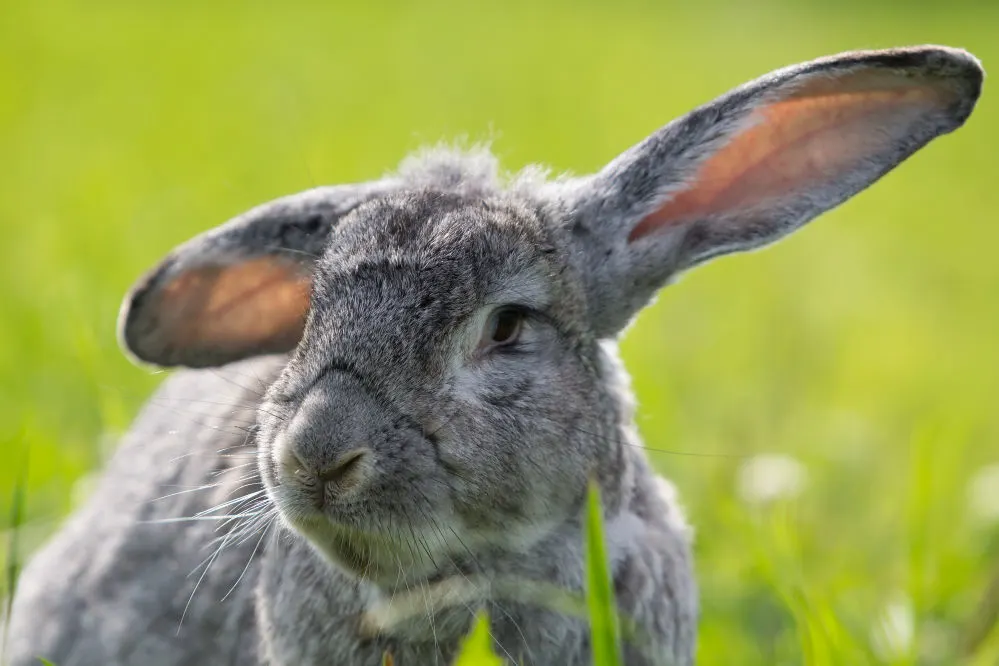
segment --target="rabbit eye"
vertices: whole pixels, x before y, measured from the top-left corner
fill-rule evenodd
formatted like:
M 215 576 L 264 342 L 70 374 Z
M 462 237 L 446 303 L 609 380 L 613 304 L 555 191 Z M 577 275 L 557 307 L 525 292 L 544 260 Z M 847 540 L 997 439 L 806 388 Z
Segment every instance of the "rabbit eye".
M 524 311 L 511 307 L 503 307 L 493 312 L 487 321 L 479 345 L 480 349 L 509 345 L 515 343 L 520 335 L 525 317 Z

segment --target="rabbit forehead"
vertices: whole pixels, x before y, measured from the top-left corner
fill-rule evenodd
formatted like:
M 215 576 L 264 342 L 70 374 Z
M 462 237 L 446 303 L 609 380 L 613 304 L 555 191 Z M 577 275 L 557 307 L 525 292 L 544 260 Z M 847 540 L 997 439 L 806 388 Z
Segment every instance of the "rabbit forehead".
M 530 201 L 512 194 L 498 193 L 479 195 L 466 195 L 444 190 L 423 189 L 406 191 L 374 200 L 358 207 L 339 225 L 328 246 L 327 257 L 342 257 L 345 250 L 357 256 L 390 258 L 402 256 L 432 260 L 449 259 L 472 255 L 478 258 L 501 257 L 512 250 L 519 256 L 536 256 L 541 247 L 552 244 L 537 209 Z
M 318 350 L 323 356 L 350 357 L 357 362 L 378 365 L 392 364 L 398 372 L 403 361 L 414 370 L 430 372 L 432 365 L 451 353 L 453 335 L 481 308 L 512 303 L 543 310 L 558 319 L 567 300 L 564 296 L 569 287 L 563 280 L 564 257 L 556 250 L 542 216 L 529 205 L 514 198 L 464 196 L 432 191 L 415 191 L 370 203 L 351 214 L 332 235 L 315 274 L 310 319 L 300 351 Z
M 467 309 L 482 305 L 485 301 L 518 293 L 534 307 L 548 307 L 556 284 L 545 277 L 558 275 L 558 260 L 550 235 L 537 211 L 515 198 L 489 197 L 469 197 L 435 191 L 418 191 L 384 199 L 356 210 L 333 235 L 317 272 L 315 309 L 331 308 L 366 282 L 406 287 L 405 300 L 433 301 Z

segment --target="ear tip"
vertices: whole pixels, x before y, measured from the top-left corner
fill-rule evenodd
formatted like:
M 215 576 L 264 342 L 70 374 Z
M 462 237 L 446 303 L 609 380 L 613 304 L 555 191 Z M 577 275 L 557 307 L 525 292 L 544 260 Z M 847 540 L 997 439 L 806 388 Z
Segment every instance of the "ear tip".
M 147 349 L 143 342 L 148 337 L 141 334 L 142 306 L 145 294 L 149 291 L 151 281 L 148 276 L 140 280 L 128 291 L 121 304 L 118 315 L 116 327 L 116 335 L 119 346 L 125 356 L 134 364 L 140 366 L 149 365 L 159 367 L 165 367 L 155 350 Z
M 963 125 L 974 109 L 981 94 L 985 76 L 984 69 L 979 59 L 969 52 L 962 49 L 942 47 L 937 47 L 936 54 L 936 72 L 941 76 L 953 80 L 958 91 L 958 100 L 954 107 L 955 128 Z
M 860 59 L 880 61 L 880 65 L 919 71 L 938 77 L 957 78 L 967 77 L 981 79 L 984 71 L 980 60 L 970 52 L 963 48 L 932 44 L 893 48 L 882 50 L 856 52 Z
M 985 73 L 981 61 L 966 49 L 934 44 L 921 45 L 878 50 L 849 52 L 815 62 L 833 61 L 844 62 L 849 65 L 864 64 L 903 71 L 910 76 L 950 83 L 964 99 L 974 103 L 980 95 Z
M 981 94 L 985 75 L 984 69 L 979 59 L 967 50 L 959 48 L 939 45 L 925 45 L 894 50 L 887 52 L 899 58 L 902 67 L 935 82 L 946 90 L 948 95 L 953 101 L 948 110 L 952 125 L 947 132 L 962 126 L 973 110 Z
M 958 80 L 966 82 L 976 88 L 980 88 L 984 77 L 984 69 L 980 60 L 972 53 L 962 48 L 934 45 L 926 45 L 913 50 L 922 56 L 924 67 L 929 74 L 939 77 Z
M 157 266 L 140 277 L 127 292 L 120 305 L 116 326 L 116 335 L 119 346 L 126 357 L 135 365 L 160 368 L 178 366 L 169 350 L 156 342 L 159 336 L 149 334 L 158 326 L 154 308 L 150 307 L 150 297 L 174 269 L 175 259 L 172 253 Z
M 941 46 L 927 46 L 922 47 L 925 59 L 925 67 L 928 72 L 938 77 L 951 79 L 963 82 L 970 88 L 975 98 L 979 96 L 985 73 L 981 61 L 969 51 L 960 48 Z

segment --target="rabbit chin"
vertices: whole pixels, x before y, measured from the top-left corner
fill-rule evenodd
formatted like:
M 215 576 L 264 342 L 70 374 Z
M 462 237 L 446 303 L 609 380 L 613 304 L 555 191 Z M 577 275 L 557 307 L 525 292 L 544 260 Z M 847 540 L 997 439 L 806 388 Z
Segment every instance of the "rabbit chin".
M 381 587 L 394 588 L 401 584 L 409 584 L 435 576 L 439 571 L 435 561 L 447 561 L 443 554 L 437 557 L 434 540 L 420 536 L 415 526 L 411 538 L 394 538 L 334 523 L 321 513 L 290 515 L 286 512 L 282 512 L 283 519 L 293 530 L 304 537 L 318 554 L 331 565 L 357 578 L 367 580 Z

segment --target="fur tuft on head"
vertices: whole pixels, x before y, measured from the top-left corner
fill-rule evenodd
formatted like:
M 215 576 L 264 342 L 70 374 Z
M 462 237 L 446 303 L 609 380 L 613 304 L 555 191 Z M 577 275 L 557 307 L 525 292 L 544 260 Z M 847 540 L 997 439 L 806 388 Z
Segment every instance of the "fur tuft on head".
M 396 174 L 406 188 L 418 190 L 427 189 L 443 190 L 464 196 L 489 196 L 501 191 L 503 178 L 498 161 L 491 151 L 488 143 L 478 143 L 465 147 L 460 144 L 441 144 L 421 149 L 405 158 L 400 164 Z

